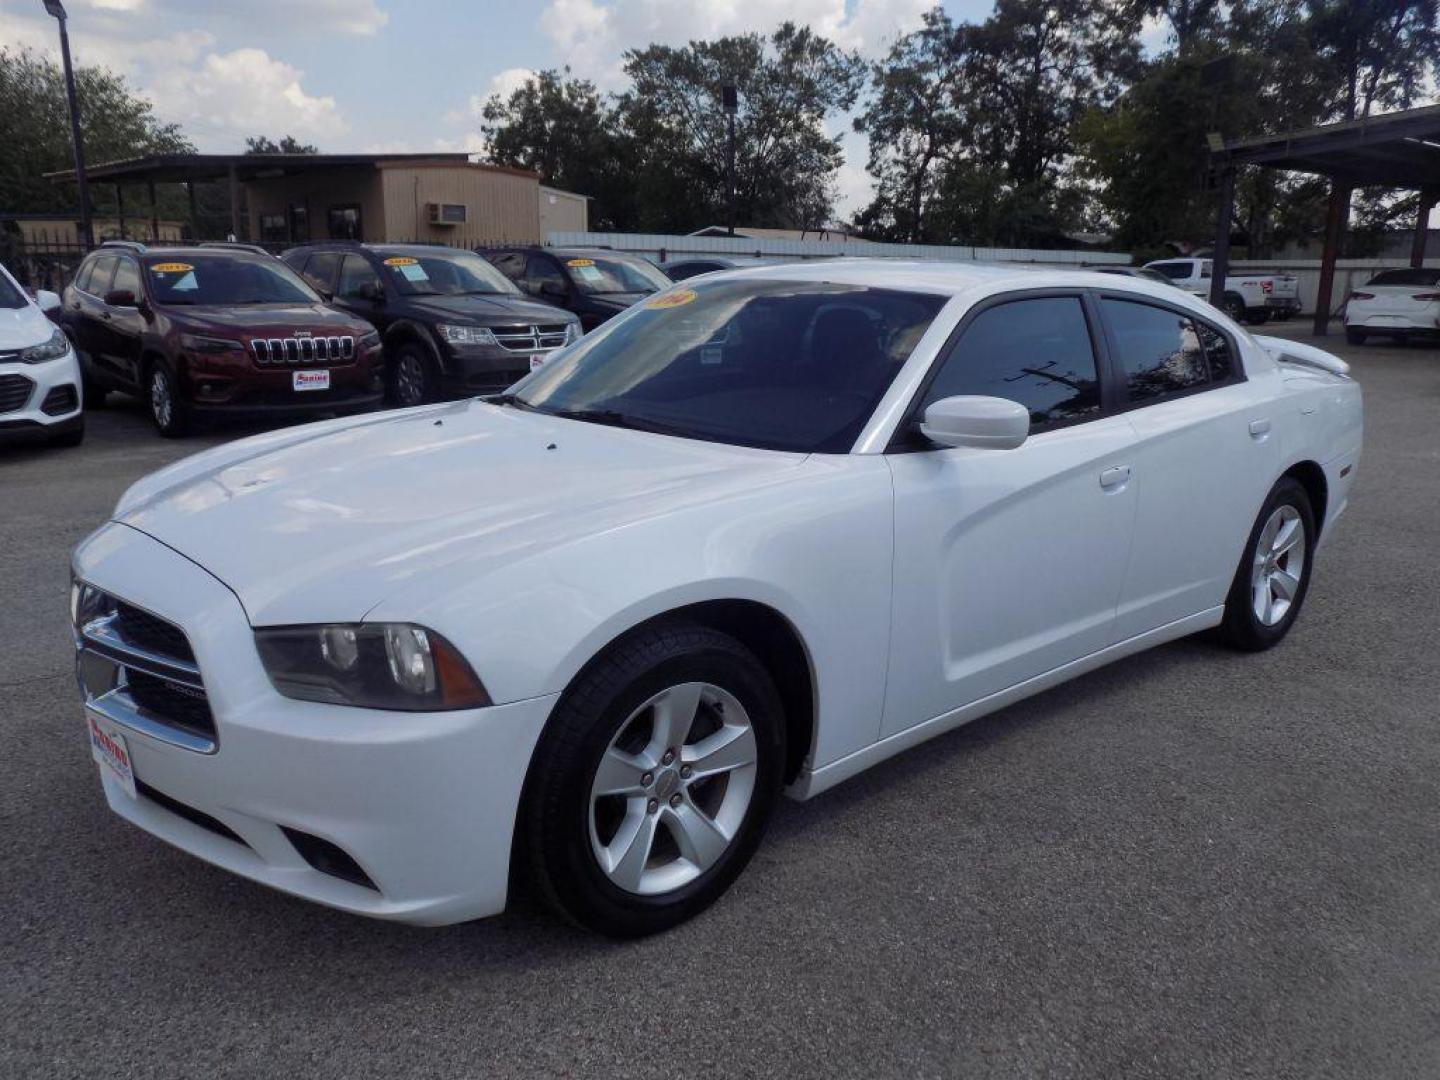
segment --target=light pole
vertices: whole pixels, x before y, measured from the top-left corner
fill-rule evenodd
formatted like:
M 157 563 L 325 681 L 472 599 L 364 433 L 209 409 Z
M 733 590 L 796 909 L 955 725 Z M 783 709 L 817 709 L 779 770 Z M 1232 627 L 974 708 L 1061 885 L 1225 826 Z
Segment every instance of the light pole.
M 738 103 L 738 90 L 734 84 L 727 84 L 722 87 L 722 106 L 727 116 L 728 127 L 726 173 L 727 201 L 727 234 L 733 238 L 735 226 L 735 185 L 734 170 L 735 148 L 735 119 Z
M 72 138 L 80 210 L 82 239 L 86 250 L 92 248 L 94 242 L 79 111 L 67 32 L 67 16 L 61 0 L 42 0 L 46 12 L 58 21 L 60 41 L 72 132 Z

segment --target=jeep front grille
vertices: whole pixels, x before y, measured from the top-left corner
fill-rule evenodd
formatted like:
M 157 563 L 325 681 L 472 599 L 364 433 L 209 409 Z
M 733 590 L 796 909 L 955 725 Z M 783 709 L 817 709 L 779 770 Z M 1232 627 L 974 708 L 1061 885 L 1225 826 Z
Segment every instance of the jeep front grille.
M 250 345 L 253 356 L 258 363 L 268 365 L 319 363 L 329 363 L 352 360 L 355 350 L 355 340 L 353 336 L 307 337 L 293 336 L 288 338 L 251 339 Z
M 169 621 L 87 585 L 77 585 L 81 592 L 77 607 L 79 621 L 74 630 L 77 659 L 77 676 L 88 707 L 117 723 L 178 746 L 203 753 L 213 752 L 217 745 L 216 728 L 201 673 L 184 630 Z

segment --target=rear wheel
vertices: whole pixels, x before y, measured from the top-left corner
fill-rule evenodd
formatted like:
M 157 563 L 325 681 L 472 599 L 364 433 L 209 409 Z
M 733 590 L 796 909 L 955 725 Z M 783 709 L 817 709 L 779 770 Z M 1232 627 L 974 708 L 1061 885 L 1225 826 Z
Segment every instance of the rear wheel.
M 1270 648 L 1285 637 L 1298 615 L 1308 590 L 1313 565 L 1316 531 L 1311 502 L 1303 486 L 1292 477 L 1284 477 L 1274 486 L 1250 533 L 1228 597 L 1220 633 L 1227 644 L 1251 652 Z
M 147 370 L 146 396 L 151 415 L 158 431 L 164 437 L 173 438 L 182 436 L 188 432 L 190 417 L 188 406 L 181 398 L 178 380 L 169 362 L 165 360 L 157 360 Z
M 586 928 L 614 936 L 635 937 L 667 929 L 700 912 L 729 888 L 758 846 L 780 788 L 784 750 L 783 709 L 764 667 L 735 638 L 694 623 L 675 621 L 648 627 L 619 642 L 590 667 L 562 698 L 536 752 L 521 819 L 522 849 L 540 891 L 563 915 Z
M 1354 345 L 1361 345 L 1365 342 L 1367 335 L 1364 330 L 1350 327 L 1346 327 L 1345 332 L 1345 336 L 1348 343 Z
M 1235 294 L 1226 294 L 1223 299 L 1222 304 L 1223 309 L 1230 318 L 1238 323 L 1245 320 L 1246 308 L 1243 298 Z

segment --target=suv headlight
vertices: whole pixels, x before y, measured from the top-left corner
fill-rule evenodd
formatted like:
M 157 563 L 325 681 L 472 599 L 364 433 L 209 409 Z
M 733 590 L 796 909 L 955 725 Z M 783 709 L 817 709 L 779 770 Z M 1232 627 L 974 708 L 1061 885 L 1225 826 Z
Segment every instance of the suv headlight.
M 493 346 L 499 344 L 490 328 L 477 326 L 449 324 L 438 324 L 436 328 L 443 341 L 453 345 Z
M 18 359 L 22 362 L 28 364 L 36 364 L 60 358 L 66 355 L 69 350 L 69 343 L 64 333 L 56 328 L 48 340 L 40 344 L 21 349 L 18 354 Z
M 241 342 L 229 339 L 213 338 L 200 335 L 182 334 L 181 339 L 182 348 L 189 352 L 202 353 L 220 353 L 232 351 L 244 351 L 244 346 Z
M 438 634 L 419 626 L 401 623 L 362 623 L 281 627 L 255 630 L 257 649 L 274 689 L 284 696 L 295 699 L 400 711 L 431 711 L 483 707 L 492 703 L 483 685 L 460 653 Z

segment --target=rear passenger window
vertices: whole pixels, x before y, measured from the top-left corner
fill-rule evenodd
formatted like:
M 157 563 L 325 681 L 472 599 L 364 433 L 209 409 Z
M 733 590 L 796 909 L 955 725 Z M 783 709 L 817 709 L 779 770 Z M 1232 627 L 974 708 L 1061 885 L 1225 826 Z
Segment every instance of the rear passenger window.
M 336 274 L 342 253 L 325 251 L 312 254 L 302 275 L 311 286 L 322 293 L 329 294 L 333 292 Z
M 922 409 L 937 400 L 954 395 L 982 395 L 1006 398 L 1023 404 L 1030 412 L 1032 430 L 1098 415 L 1101 405 L 1096 360 L 1081 300 L 1077 297 L 1047 297 L 1012 301 L 984 310 L 972 321 L 944 361 L 922 402 Z
M 1116 344 L 1118 362 L 1132 403 L 1146 402 L 1201 386 L 1210 381 L 1210 361 L 1203 346 L 1197 324 L 1187 317 L 1174 311 L 1141 303 L 1106 298 L 1101 301 Z
M 1236 361 L 1233 348 L 1228 337 L 1209 325 L 1196 321 L 1200 342 L 1208 360 L 1211 380 L 1218 383 L 1229 381 L 1238 374 L 1238 365 Z
M 511 280 L 517 283 L 522 283 L 525 275 L 525 258 L 523 254 L 515 253 L 499 253 L 485 256 L 491 263 Z
M 111 255 L 106 255 L 96 258 L 83 290 L 95 296 L 103 297 L 110 287 L 110 283 L 118 257 Z
M 110 290 L 128 290 L 137 300 L 143 298 L 144 294 L 137 265 L 132 260 L 123 258 L 118 262 Z

